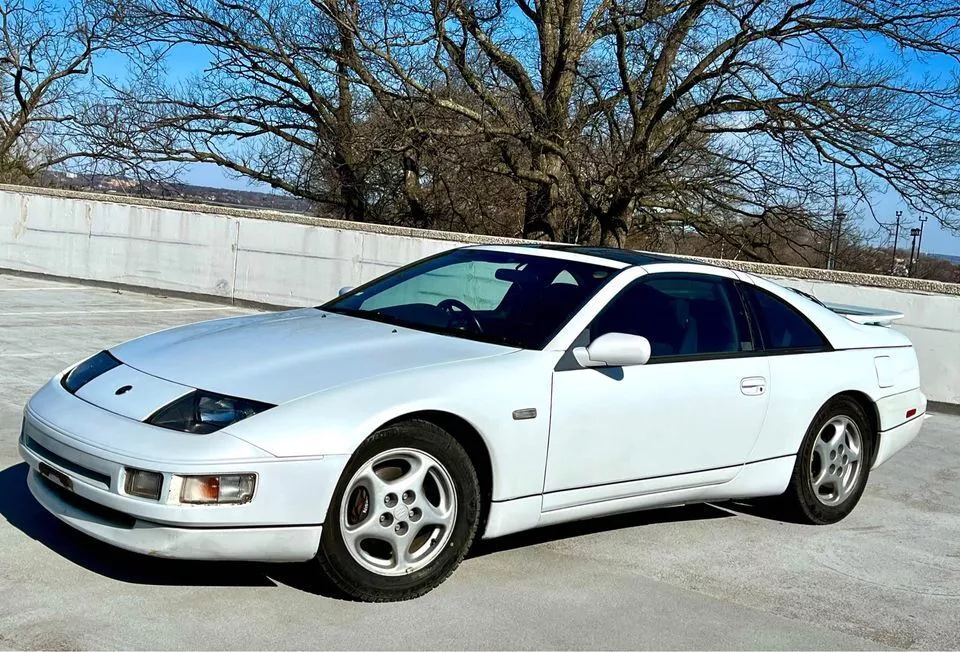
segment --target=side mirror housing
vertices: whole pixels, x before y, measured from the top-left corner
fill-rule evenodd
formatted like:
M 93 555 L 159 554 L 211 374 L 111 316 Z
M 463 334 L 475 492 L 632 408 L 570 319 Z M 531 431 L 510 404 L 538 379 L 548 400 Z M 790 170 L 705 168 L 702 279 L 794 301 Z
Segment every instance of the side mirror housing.
M 622 333 L 608 333 L 597 338 L 586 347 L 578 347 L 573 350 L 573 354 L 578 363 L 584 368 L 599 367 L 616 367 L 640 365 L 646 364 L 649 360 L 651 355 L 651 346 L 648 339 L 641 336 Z
M 354 290 L 356 288 L 353 286 L 345 286 L 340 288 L 338 292 L 338 296 L 341 296 Z

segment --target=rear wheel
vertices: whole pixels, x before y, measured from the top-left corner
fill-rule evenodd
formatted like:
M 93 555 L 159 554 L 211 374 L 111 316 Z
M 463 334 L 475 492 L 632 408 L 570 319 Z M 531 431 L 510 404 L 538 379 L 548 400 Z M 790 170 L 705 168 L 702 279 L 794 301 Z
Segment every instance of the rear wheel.
M 362 444 L 347 465 L 332 499 L 316 559 L 334 584 L 347 595 L 363 601 L 388 601 L 410 599 L 430 591 L 446 579 L 463 559 L 475 535 L 480 513 L 479 485 L 476 473 L 465 450 L 449 433 L 428 421 L 411 420 L 386 427 L 375 433 Z
M 836 522 L 847 516 L 859 502 L 867 482 L 875 437 L 862 407 L 850 397 L 842 396 L 831 400 L 822 408 L 811 423 L 797 457 L 791 482 L 785 496 L 789 506 L 800 519 L 813 524 L 827 524 Z

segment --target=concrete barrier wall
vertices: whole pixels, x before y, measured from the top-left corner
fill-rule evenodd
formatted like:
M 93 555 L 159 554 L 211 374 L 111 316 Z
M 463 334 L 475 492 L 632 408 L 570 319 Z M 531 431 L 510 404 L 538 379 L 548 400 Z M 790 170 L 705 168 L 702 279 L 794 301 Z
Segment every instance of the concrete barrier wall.
M 520 242 L 516 240 L 337 221 L 279 212 L 234 209 L 66 191 L 0 186 L 0 268 L 122 285 L 218 297 L 222 299 L 286 306 L 314 305 L 335 296 L 339 287 L 359 284 L 405 263 L 463 244 Z M 712 262 L 763 275 L 811 292 L 826 301 L 891 309 L 903 312 L 907 318 L 897 325 L 915 342 L 925 389 L 931 400 L 960 404 L 960 286 L 936 282 L 725 260 Z

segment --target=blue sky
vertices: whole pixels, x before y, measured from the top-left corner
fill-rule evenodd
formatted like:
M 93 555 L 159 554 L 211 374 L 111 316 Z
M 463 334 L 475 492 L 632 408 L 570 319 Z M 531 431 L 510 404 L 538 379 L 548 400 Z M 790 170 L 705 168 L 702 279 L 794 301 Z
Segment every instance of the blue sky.
M 881 221 L 891 224 L 895 222 L 895 214 L 898 209 L 903 212 L 899 245 L 901 251 L 905 247 L 909 249 L 911 240 L 909 236 L 910 229 L 921 226 L 917 217 L 911 214 L 909 208 L 897 194 L 891 192 L 873 199 L 874 210 Z M 940 224 L 931 219 L 924 224 L 923 230 L 922 251 L 960 256 L 960 236 L 943 228 Z M 871 230 L 874 226 L 871 219 L 871 224 L 867 225 Z
M 957 61 L 946 55 L 916 54 L 908 54 L 874 37 L 867 39 L 863 53 L 876 57 L 881 61 L 890 61 L 903 64 L 909 76 L 917 82 L 930 77 L 942 82 L 947 81 L 960 75 L 960 66 Z M 899 195 L 891 190 L 871 197 L 870 201 L 877 220 L 888 225 L 894 224 L 896 211 L 902 211 L 900 247 L 909 249 L 911 240 L 909 236 L 910 229 L 920 226 L 917 215 L 912 215 L 910 209 Z M 942 227 L 938 222 L 931 218 L 923 226 L 922 251 L 954 255 L 960 255 L 960 235 Z M 876 225 L 872 217 L 867 216 L 868 223 L 863 226 L 870 231 L 875 229 Z

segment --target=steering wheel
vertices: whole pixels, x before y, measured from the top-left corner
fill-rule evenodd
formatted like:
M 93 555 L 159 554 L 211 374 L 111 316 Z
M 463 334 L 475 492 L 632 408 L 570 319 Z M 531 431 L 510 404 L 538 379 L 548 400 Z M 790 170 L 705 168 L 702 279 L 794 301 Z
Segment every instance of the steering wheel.
M 451 320 L 451 326 L 456 327 L 457 322 L 469 325 L 478 333 L 483 333 L 483 328 L 476 315 L 469 306 L 456 299 L 450 298 L 440 301 L 437 305 L 438 308 L 448 313 Z

